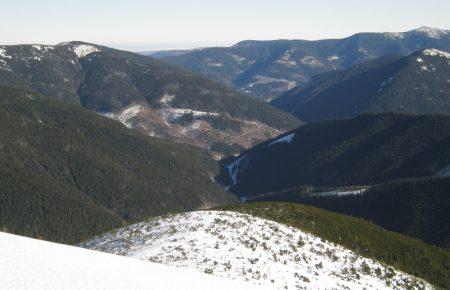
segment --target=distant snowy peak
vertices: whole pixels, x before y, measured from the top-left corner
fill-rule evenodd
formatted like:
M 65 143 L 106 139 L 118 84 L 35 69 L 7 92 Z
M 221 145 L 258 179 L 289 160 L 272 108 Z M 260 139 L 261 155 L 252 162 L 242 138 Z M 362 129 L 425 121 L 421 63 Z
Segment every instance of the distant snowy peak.
M 431 38 L 440 38 L 444 36 L 446 36 L 450 34 L 450 31 L 446 30 L 429 27 L 424 26 L 417 29 L 411 31 L 409 32 L 421 33 Z
M 365 258 L 343 247 L 298 229 L 283 224 L 249 215 L 228 211 L 200 211 L 157 218 L 130 226 L 98 237 L 81 244 L 82 247 L 133 257 L 139 259 L 192 269 L 218 276 L 241 281 L 248 281 L 259 286 L 274 289 L 423 289 L 433 289 L 430 284 L 374 260 Z

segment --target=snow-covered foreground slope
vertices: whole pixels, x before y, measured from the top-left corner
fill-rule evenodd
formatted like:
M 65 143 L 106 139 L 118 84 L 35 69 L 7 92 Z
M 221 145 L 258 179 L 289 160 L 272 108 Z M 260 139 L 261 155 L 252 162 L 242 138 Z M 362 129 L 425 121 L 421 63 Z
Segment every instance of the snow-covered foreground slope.
M 134 289 L 148 289 L 161 290 L 176 289 L 185 290 L 190 289 L 194 290 L 205 289 L 257 289 L 249 283 L 244 283 L 179 268 L 93 251 L 70 246 L 47 242 L 4 233 L 0 233 L 0 289 Z
M 431 289 L 432 286 L 411 276 L 381 264 L 373 260 L 361 257 L 349 250 L 299 230 L 274 222 L 239 213 L 222 211 L 200 211 L 159 218 L 136 224 L 96 238 L 79 246 L 161 263 L 189 268 L 219 276 L 248 281 L 276 289 L 359 289 L 407 288 L 416 289 Z

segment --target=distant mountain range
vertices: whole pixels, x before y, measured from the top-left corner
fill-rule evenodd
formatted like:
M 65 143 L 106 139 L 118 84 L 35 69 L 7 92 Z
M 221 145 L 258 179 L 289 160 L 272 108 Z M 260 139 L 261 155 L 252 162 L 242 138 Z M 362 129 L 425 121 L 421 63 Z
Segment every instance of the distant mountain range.
M 207 48 L 174 55 L 166 55 L 161 58 L 170 63 L 204 75 L 211 79 L 233 87 L 242 92 L 250 93 L 267 100 L 273 99 L 296 86 L 303 86 L 315 75 L 334 70 L 348 68 L 354 65 L 387 55 L 396 55 L 405 56 L 422 49 L 433 48 L 446 51 L 450 50 L 450 31 L 426 27 L 405 32 L 393 33 L 359 33 L 343 39 L 330 39 L 313 41 L 301 40 L 243 41 L 231 47 L 225 47 Z
M 144 55 L 149 56 L 156 58 L 161 58 L 174 56 L 178 56 L 192 52 L 198 49 L 191 49 L 189 50 L 171 50 L 151 51 L 138 51 L 137 53 Z
M 53 46 L 35 45 L 0 46 L 0 84 L 19 87 L 55 98 L 68 103 L 73 103 L 111 118 L 121 121 L 125 126 L 136 129 L 146 134 L 211 149 L 219 155 L 227 153 L 228 148 L 245 148 L 301 124 L 296 118 L 271 106 L 246 95 L 235 92 L 228 88 L 186 71 L 175 68 L 161 61 L 138 54 L 80 42 L 71 42 Z
M 222 175 L 220 179 L 230 192 L 244 199 L 301 186 L 326 187 L 349 186 L 359 185 L 364 186 L 397 179 L 424 177 L 437 175 L 448 176 L 450 171 L 450 116 L 440 115 L 427 115 L 417 116 L 388 113 L 389 114 L 364 114 L 351 119 L 325 121 L 306 125 L 243 152 L 239 155 L 222 160 Z
M 231 203 L 236 201 L 213 181 L 213 177 L 219 173 L 219 166 L 206 152 L 194 147 L 149 137 L 125 128 L 120 124 L 72 104 L 67 104 L 29 92 L 0 86 L 0 227 L 3 231 L 60 242 L 74 243 L 111 229 L 152 216 L 204 208 Z
M 275 106 L 291 113 L 307 122 L 313 122 L 325 119 L 346 118 L 365 112 L 395 112 L 419 114 L 438 113 L 450 114 L 450 53 L 435 49 L 426 49 L 414 53 L 406 57 L 391 57 L 387 56 L 343 70 L 330 72 L 313 77 L 313 81 L 302 87 L 297 87 L 271 102 Z

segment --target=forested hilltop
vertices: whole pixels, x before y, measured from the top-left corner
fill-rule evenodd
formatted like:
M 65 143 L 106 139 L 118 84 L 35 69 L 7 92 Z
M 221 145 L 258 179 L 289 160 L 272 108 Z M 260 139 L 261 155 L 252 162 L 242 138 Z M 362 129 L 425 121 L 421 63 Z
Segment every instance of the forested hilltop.
M 97 115 L 78 106 L 66 104 L 35 94 L 12 88 L 0 87 L 0 185 L 0 227 L 3 231 L 60 242 L 73 243 L 110 229 L 151 216 L 209 207 L 234 202 L 232 198 L 213 182 L 212 177 L 218 173 L 218 164 L 206 153 L 193 147 L 144 136 L 128 129 L 116 122 Z

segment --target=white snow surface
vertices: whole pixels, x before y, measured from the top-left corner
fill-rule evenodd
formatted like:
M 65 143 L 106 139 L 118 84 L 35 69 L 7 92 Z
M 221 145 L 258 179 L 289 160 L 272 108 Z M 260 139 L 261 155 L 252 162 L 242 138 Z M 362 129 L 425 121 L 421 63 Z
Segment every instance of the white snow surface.
M 306 56 L 302 58 L 301 61 L 304 65 L 307 65 L 311 67 L 322 67 L 323 65 L 316 57 L 312 56 Z
M 437 38 L 437 39 L 448 34 L 450 32 L 446 30 L 438 29 L 424 26 L 412 31 L 414 32 L 418 32 L 426 34 L 429 37 L 433 38 Z
M 228 171 L 230 176 L 232 180 L 232 185 L 230 186 L 235 186 L 237 183 L 237 179 L 240 167 L 240 163 L 247 157 L 244 155 L 232 163 L 228 165 L 227 166 Z
M 277 143 L 290 143 L 295 135 L 295 133 L 291 133 L 291 134 L 285 136 L 275 140 L 275 141 L 272 142 L 267 145 L 270 146 L 271 146 Z
M 241 63 L 247 60 L 246 59 L 246 58 L 243 57 L 235 54 L 229 54 L 233 59 L 239 63 Z
M 93 239 L 79 245 L 83 247 L 160 263 L 182 267 L 242 281 L 249 281 L 254 284 L 275 289 L 406 289 L 406 287 L 432 289 L 431 285 L 412 276 L 383 265 L 373 260 L 362 257 L 347 249 L 300 230 L 275 222 L 240 213 L 223 211 L 200 211 L 159 218 L 136 224 Z
M 291 55 L 293 52 L 293 50 L 292 49 L 288 49 L 282 56 L 281 58 L 276 61 L 278 63 L 289 67 L 296 66 L 298 62 L 291 60 Z
M 167 106 L 174 100 L 175 96 L 175 95 L 164 94 L 161 98 L 159 102 L 164 105 Z
M 0 232 L 0 271 L 1 275 L 0 284 L 0 289 L 53 289 L 57 290 L 66 289 L 148 289 L 161 290 L 236 289 L 257 289 L 249 283 L 235 281 L 189 270 L 105 253 L 23 237 Z
M 423 52 L 424 55 L 431 56 L 435 56 L 444 57 L 448 59 L 450 59 L 450 53 L 436 49 L 425 49 Z
M 74 46 L 72 49 L 73 51 L 78 57 L 79 58 L 85 57 L 90 54 L 96 52 L 100 51 L 101 50 L 91 45 L 82 44 L 80 45 Z
M 125 109 L 119 113 L 107 112 L 99 112 L 99 114 L 109 118 L 112 119 L 119 121 L 123 124 L 128 128 L 133 128 L 133 126 L 131 120 L 132 119 L 140 113 L 141 111 L 145 110 L 145 107 L 141 105 L 134 105 Z
M 337 55 L 332 55 L 334 56 L 331 56 L 327 58 L 329 62 L 330 61 L 337 61 L 341 58 Z
M 368 190 L 370 188 L 360 188 L 362 189 L 350 190 L 338 190 L 323 192 L 319 192 L 314 194 L 314 195 L 321 196 L 340 196 L 353 195 L 357 195 L 362 194 Z
M 12 58 L 11 56 L 7 54 L 7 52 L 4 48 L 0 47 L 0 57 L 5 58 L 11 59 Z

